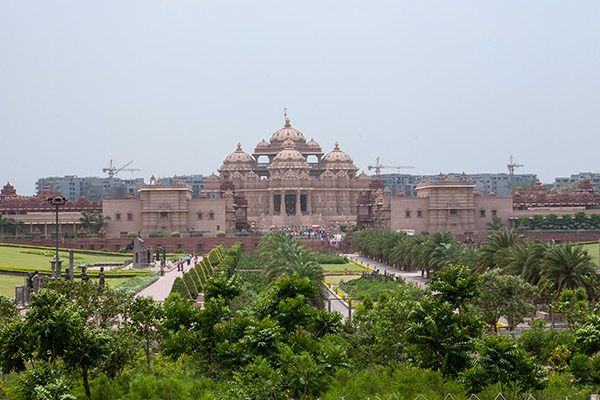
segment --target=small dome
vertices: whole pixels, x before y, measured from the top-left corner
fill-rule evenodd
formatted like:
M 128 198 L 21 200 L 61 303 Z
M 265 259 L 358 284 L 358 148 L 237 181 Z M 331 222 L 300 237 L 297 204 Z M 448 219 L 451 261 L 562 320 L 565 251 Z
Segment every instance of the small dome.
M 268 142 L 267 142 L 263 139 L 262 141 L 257 144 L 256 149 L 260 149 L 269 148 L 270 146 Z
M 316 149 L 321 149 L 320 145 L 313 139 L 311 137 L 311 140 L 307 143 L 307 147 L 309 148 Z
M 241 148 L 241 144 L 238 142 L 238 147 L 234 152 L 227 156 L 223 163 L 224 164 L 244 164 L 249 163 L 254 164 L 254 159 L 250 155 L 244 152 Z
M 298 151 L 294 148 L 295 146 L 294 142 L 290 139 L 288 139 L 286 147 L 282 150 L 278 152 L 271 163 L 270 168 L 274 169 L 278 169 L 301 168 L 308 168 L 308 165 L 304 156 Z
M 337 142 L 333 150 L 323 157 L 323 161 L 325 162 L 336 163 L 353 163 L 353 160 L 344 152 L 339 149 L 339 146 Z
M 272 136 L 270 140 L 271 143 L 278 143 L 276 142 L 282 143 L 290 139 L 296 143 L 300 142 L 302 143 L 306 143 L 306 139 L 301 132 L 291 127 L 291 123 L 290 122 L 289 117 L 286 116 L 286 122 L 283 128 L 275 132 Z

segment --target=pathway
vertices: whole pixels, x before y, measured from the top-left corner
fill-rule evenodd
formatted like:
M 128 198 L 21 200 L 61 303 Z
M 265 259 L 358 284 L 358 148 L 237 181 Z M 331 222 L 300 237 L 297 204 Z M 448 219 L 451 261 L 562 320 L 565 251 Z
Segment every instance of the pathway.
M 345 256 L 356 261 L 357 261 L 366 266 L 368 266 L 382 273 L 386 272 L 395 274 L 397 278 L 398 277 L 402 277 L 405 282 L 412 282 L 416 283 L 419 287 L 425 288 L 427 283 L 429 279 L 422 277 L 420 271 L 404 271 L 398 268 L 361 256 L 357 254 L 346 254 Z
M 171 289 L 176 277 L 182 277 L 183 275 L 182 271 L 177 271 L 176 264 L 167 261 L 167 268 L 164 275 L 155 282 L 142 290 L 135 296 L 147 296 L 152 297 L 156 301 L 164 302 L 171 292 Z M 189 266 L 185 262 L 184 268 L 184 272 L 187 272 L 193 266 L 193 262 Z

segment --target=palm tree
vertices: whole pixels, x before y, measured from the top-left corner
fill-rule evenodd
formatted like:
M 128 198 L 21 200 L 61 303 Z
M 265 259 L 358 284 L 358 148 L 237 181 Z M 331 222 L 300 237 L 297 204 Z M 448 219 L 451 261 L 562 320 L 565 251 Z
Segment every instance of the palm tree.
M 544 257 L 549 247 L 545 243 L 538 241 L 532 242 L 526 241 L 522 243 L 518 243 L 511 247 L 506 251 L 504 265 L 504 271 L 509 274 L 519 276 L 530 284 L 536 286 L 540 283 Z
M 4 234 L 5 230 L 10 233 L 15 234 L 18 232 L 16 231 L 22 231 L 23 227 L 23 222 L 21 221 L 17 221 L 13 218 L 9 217 L 4 217 L 0 212 L 0 229 L 2 234 Z
M 262 265 L 264 269 L 264 278 L 269 282 L 285 275 L 292 275 L 296 272 L 300 278 L 306 278 L 311 280 L 319 287 L 323 287 L 323 280 L 324 276 L 322 267 L 318 264 L 314 255 L 307 249 L 302 246 L 298 240 L 288 237 L 285 233 L 272 231 L 264 234 L 259 245 L 259 253 Z
M 92 213 L 83 211 L 82 213 L 81 211 L 80 223 L 82 227 L 86 230 L 91 230 L 94 225 L 95 221 L 95 213 Z
M 500 231 L 491 233 L 488 238 L 489 241 L 483 244 L 478 250 L 479 254 L 478 266 L 477 271 L 482 272 L 493 268 L 502 266 L 508 249 L 516 244 L 519 240 L 517 234 L 513 231 L 508 231 L 504 229 Z
M 543 282 L 552 284 L 553 289 L 560 293 L 565 289 L 575 289 L 583 286 L 587 289 L 591 280 L 590 277 L 595 277 L 596 273 L 595 264 L 591 261 L 591 257 L 587 253 L 582 247 L 571 243 L 567 243 L 553 246 L 547 250 L 544 259 L 544 264 L 541 276 Z
M 97 232 L 111 219 L 110 216 L 105 216 L 101 213 L 95 213 L 94 222 L 93 221 L 93 226 L 96 232 Z

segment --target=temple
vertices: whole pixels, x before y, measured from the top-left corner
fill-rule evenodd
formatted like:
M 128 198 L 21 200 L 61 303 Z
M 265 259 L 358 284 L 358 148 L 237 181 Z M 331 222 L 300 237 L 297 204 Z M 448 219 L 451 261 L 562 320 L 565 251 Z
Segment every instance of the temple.
M 218 170 L 220 177 L 214 174 L 205 180 L 204 189 L 206 197 L 219 197 L 225 188 L 230 189 L 236 199 L 235 204 L 243 204 L 237 211 L 238 216 L 250 226 L 260 229 L 272 226 L 307 227 L 318 225 L 327 228 L 337 228 L 341 225 L 356 225 L 356 203 L 360 193 L 368 188 L 372 179 L 363 172 L 357 176 L 358 169 L 351 158 L 341 150 L 338 143 L 325 155 L 320 146 L 313 138 L 308 142 L 302 133 L 291 126 L 289 118 L 286 114 L 284 127 L 273 134 L 268 142 L 263 140 L 257 144 L 252 155 L 243 151 L 240 142 L 235 151 L 226 157 Z

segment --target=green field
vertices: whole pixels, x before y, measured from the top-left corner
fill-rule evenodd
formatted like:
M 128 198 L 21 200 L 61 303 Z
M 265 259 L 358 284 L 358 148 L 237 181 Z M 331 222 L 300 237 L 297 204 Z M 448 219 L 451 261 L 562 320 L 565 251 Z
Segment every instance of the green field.
M 5 247 L 0 246 L 0 266 L 26 267 L 50 270 L 50 261 L 54 255 L 54 252 L 47 250 L 43 250 L 19 248 Z M 131 256 L 122 256 L 124 257 L 83 254 L 76 254 L 74 261 L 75 265 L 98 263 L 119 263 L 131 258 Z M 63 269 L 68 263 L 69 254 L 66 252 L 59 252 L 59 256 L 63 261 Z M 44 253 L 42 254 L 32 254 L 34 253 Z
M 0 275 L 0 296 L 13 297 L 15 296 L 15 287 L 20 286 L 25 284 L 25 276 L 4 275 Z M 128 280 L 132 278 L 112 278 L 110 279 L 106 279 L 106 284 L 111 287 L 115 287 Z M 97 279 L 92 279 L 92 283 L 97 283 Z
M 348 263 L 344 264 L 320 264 L 323 268 L 324 272 L 342 272 L 346 269 L 349 271 L 361 271 L 359 272 L 367 271 L 367 269 L 353 263 Z
M 591 257 L 593 262 L 595 262 L 598 266 L 599 262 L 599 247 L 598 243 L 593 243 L 591 244 L 590 244 L 582 245 Z

